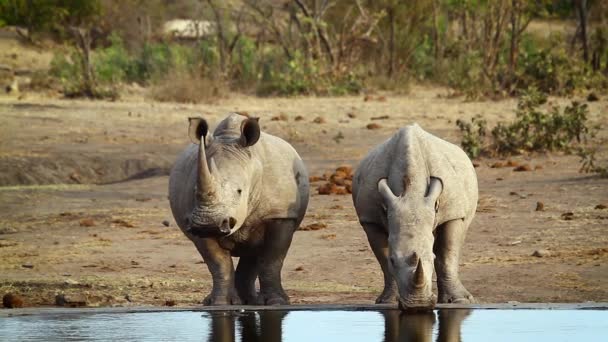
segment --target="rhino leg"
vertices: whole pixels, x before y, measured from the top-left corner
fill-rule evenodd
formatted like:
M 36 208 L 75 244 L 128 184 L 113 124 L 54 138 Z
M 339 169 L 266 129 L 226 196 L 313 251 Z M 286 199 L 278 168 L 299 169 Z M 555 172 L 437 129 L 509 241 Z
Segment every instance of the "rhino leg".
M 434 244 L 434 252 L 436 256 L 435 263 L 435 268 L 437 276 L 437 283 L 440 303 L 474 303 L 474 298 L 466 289 L 462 284 L 459 277 L 459 262 L 466 229 L 463 220 L 453 220 L 445 223 L 437 228 L 437 235 Z
M 281 271 L 284 259 L 291 244 L 293 234 L 297 228 L 297 224 L 295 220 L 289 219 L 276 219 L 267 222 L 264 235 L 264 245 L 262 248 L 258 266 L 259 271 L 260 291 L 258 298 L 258 303 L 264 305 L 282 305 L 289 304 L 289 298 L 282 287 L 281 280 Z
M 211 293 L 203 300 L 203 305 L 221 305 L 240 304 L 241 302 L 234 285 L 234 269 L 231 256 L 230 251 L 221 247 L 216 239 L 208 238 L 194 238 L 193 242 L 206 264 L 212 276 L 213 286 Z
M 396 302 L 396 283 L 389 271 L 388 266 L 388 236 L 382 228 L 372 224 L 367 223 L 362 224 L 373 252 L 377 259 L 380 265 L 384 275 L 384 291 L 376 298 L 376 304 L 385 303 L 392 303 Z
M 256 256 L 241 256 L 236 269 L 235 278 L 235 284 L 238 294 L 241 299 L 243 304 L 256 304 L 257 294 L 255 284 L 256 279 L 258 275 L 257 260 Z

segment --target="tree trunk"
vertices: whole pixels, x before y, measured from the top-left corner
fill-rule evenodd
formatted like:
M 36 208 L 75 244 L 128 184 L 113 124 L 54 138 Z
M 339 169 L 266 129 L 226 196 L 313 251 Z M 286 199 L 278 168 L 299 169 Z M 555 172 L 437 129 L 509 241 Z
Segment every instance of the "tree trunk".
M 74 36 L 78 46 L 81 52 L 82 57 L 83 81 L 83 87 L 82 92 L 86 95 L 90 97 L 96 97 L 95 86 L 95 81 L 92 66 L 90 62 L 90 54 L 91 38 L 90 34 L 87 30 L 79 28 L 73 27 L 72 26 L 71 31 Z
M 387 11 L 388 17 L 390 23 L 389 40 L 389 66 L 387 72 L 387 76 L 392 79 L 395 67 L 395 15 L 393 7 L 389 7 Z
M 576 5 L 578 10 L 580 26 L 581 30 L 581 37 L 583 48 L 583 57 L 585 62 L 589 62 L 589 52 L 587 34 L 587 0 L 577 0 Z

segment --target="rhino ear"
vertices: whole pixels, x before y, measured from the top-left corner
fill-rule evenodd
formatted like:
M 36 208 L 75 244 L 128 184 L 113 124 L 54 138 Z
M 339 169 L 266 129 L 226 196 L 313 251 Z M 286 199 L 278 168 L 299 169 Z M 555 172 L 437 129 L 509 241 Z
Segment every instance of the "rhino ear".
M 390 188 L 387 183 L 387 179 L 383 178 L 378 183 L 378 190 L 387 205 L 397 199 L 397 198 Z
M 427 192 L 427 198 L 430 202 L 435 203 L 441 194 L 443 190 L 443 183 L 441 179 L 436 177 L 431 177 Z
M 259 140 L 260 134 L 259 118 L 248 118 L 242 122 L 241 127 L 241 136 L 239 142 L 241 146 L 246 147 L 254 145 Z
M 189 117 L 189 131 L 188 133 L 190 138 L 193 143 L 200 144 L 201 140 L 204 142 L 206 138 L 208 131 L 208 124 L 204 118 L 198 117 Z

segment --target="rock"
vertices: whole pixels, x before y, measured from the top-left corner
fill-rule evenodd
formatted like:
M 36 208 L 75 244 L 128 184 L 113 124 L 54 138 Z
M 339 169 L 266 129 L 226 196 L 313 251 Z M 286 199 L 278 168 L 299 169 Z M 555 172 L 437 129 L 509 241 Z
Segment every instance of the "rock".
M 326 123 L 326 120 L 322 117 L 316 117 L 313 121 L 313 123 L 321 124 Z
M 163 220 L 162 223 L 165 227 L 169 227 L 170 226 L 170 222 L 167 220 Z
M 536 207 L 535 211 L 544 211 L 544 203 L 539 201 L 538 201 L 536 205 Z
M 56 295 L 55 299 L 55 303 L 57 306 L 70 307 L 83 307 L 88 305 L 88 300 L 85 294 L 77 294 L 73 295 L 63 294 L 64 293 Z
M 64 284 L 68 285 L 77 286 L 75 285 L 79 285 L 81 284 L 77 281 L 72 279 L 66 279 L 64 282 Z
M 23 308 L 24 306 L 24 302 L 21 296 L 18 295 L 13 293 L 8 293 L 3 296 L 3 307 L 8 308 Z
M 327 225 L 324 223 L 320 223 L 316 222 L 318 223 L 313 223 L 303 227 L 301 227 L 297 230 L 304 231 L 314 231 L 323 229 L 327 228 Z
M 34 267 L 34 265 L 30 263 L 26 263 L 22 264 L 22 267 L 24 268 L 33 269 Z
M 296 116 L 294 120 L 297 121 L 303 121 L 304 119 L 304 117 L 300 115 Z
M 603 210 L 601 209 L 606 209 L 608 206 L 607 206 L 604 204 L 599 204 L 595 206 L 594 209 L 598 209 Z
M 366 128 L 370 130 L 380 129 L 382 126 L 376 123 L 371 123 L 367 125 Z
M 543 258 L 551 256 L 551 251 L 550 251 L 546 249 L 536 249 L 532 255 L 538 258 Z
M 517 172 L 532 171 L 532 170 L 531 166 L 527 164 L 522 164 L 524 165 L 520 165 L 514 168 L 513 171 Z
M 172 307 L 176 305 L 176 301 L 174 300 L 166 300 L 165 302 L 165 306 L 167 306 Z
M 96 225 L 93 219 L 89 218 L 85 218 L 85 219 L 80 220 L 80 226 L 85 227 L 92 227 Z

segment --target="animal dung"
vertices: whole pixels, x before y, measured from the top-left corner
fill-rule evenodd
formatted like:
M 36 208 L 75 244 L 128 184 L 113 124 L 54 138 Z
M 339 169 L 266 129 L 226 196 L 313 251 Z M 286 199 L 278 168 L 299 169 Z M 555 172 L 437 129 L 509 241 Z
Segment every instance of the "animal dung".
M 513 171 L 517 172 L 532 171 L 532 169 L 530 165 L 528 164 L 522 164 L 524 165 L 520 165 L 514 168 Z
M 327 225 L 325 223 L 321 223 L 317 222 L 318 223 L 313 223 L 306 226 L 301 227 L 297 230 L 304 231 L 314 231 L 323 229 L 327 228 Z
M 96 225 L 93 219 L 89 218 L 85 218 L 85 219 L 80 220 L 80 226 L 85 227 L 92 227 Z
M 353 171 L 352 166 L 348 165 L 342 165 L 337 168 L 333 173 L 325 173 L 322 179 L 320 176 L 313 179 L 318 180 L 328 180 L 325 184 L 320 185 L 317 190 L 320 195 L 329 195 L 333 194 L 340 195 L 346 195 L 352 193 L 352 185 Z M 313 181 L 311 177 L 311 182 Z
M 544 203 L 539 201 L 538 200 L 535 211 L 544 211 Z
M 371 123 L 367 125 L 366 128 L 370 130 L 380 129 L 382 126 L 376 123 Z
M 316 117 L 313 121 L 313 123 L 320 124 L 326 123 L 326 122 L 325 118 L 321 117 Z

